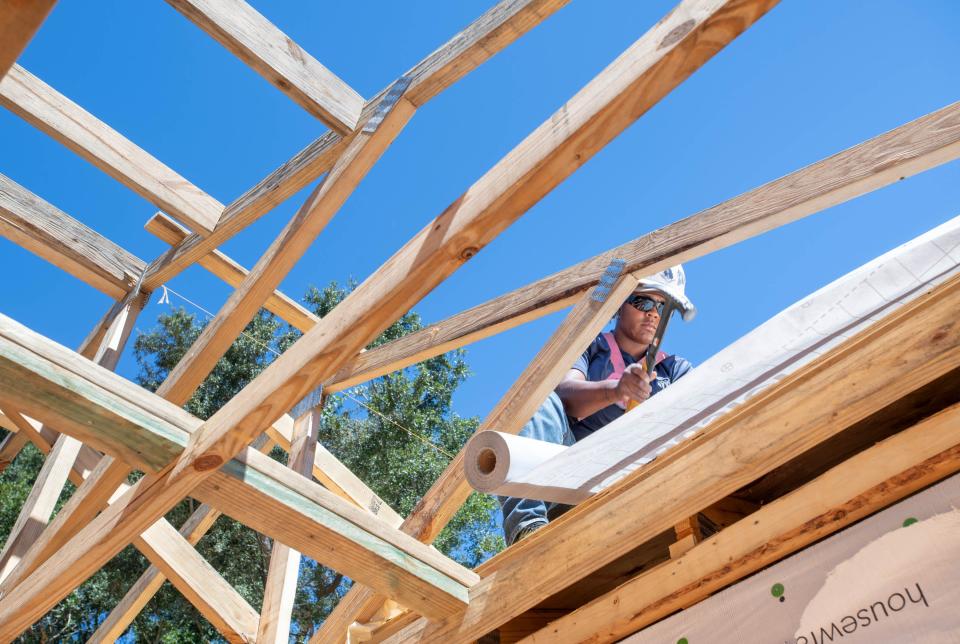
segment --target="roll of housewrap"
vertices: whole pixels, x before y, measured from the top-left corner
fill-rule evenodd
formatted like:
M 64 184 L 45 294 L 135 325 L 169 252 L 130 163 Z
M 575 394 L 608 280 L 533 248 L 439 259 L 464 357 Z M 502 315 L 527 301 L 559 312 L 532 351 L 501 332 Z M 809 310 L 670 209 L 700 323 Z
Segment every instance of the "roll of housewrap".
M 537 487 L 523 482 L 523 477 L 532 470 L 567 449 L 565 446 L 519 436 L 492 431 L 483 431 L 472 437 L 466 445 L 465 454 L 465 469 L 468 482 L 477 491 L 501 495 L 528 498 L 536 498 Z

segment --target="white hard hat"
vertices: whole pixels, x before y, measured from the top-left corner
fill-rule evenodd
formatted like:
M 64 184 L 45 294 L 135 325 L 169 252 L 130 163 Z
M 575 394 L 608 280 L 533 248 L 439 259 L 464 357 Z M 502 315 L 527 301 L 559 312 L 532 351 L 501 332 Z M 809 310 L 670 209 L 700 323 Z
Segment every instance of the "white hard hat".
M 696 313 L 696 308 L 685 294 L 685 273 L 681 264 L 666 269 L 654 275 L 640 280 L 635 292 L 643 292 L 656 291 L 671 299 L 674 304 L 681 312 L 683 319 L 688 322 L 693 319 Z

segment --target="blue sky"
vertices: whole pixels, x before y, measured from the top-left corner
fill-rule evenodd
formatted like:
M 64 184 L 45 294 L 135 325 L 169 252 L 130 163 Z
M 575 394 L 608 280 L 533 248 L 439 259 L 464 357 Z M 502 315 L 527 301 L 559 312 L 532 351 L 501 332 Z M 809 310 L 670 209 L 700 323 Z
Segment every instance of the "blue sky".
M 785 1 L 700 70 L 416 307 L 427 322 L 439 320 L 729 198 L 960 99 L 960 4 L 952 1 Z M 162 1 L 61 0 L 19 63 L 222 202 L 230 202 L 323 132 L 326 128 Z M 670 9 L 674 1 L 573 0 L 571 4 L 423 108 L 281 286 L 296 298 L 310 285 L 364 278 Z M 870 259 L 958 214 L 960 210 L 960 165 L 952 163 L 688 264 L 689 293 L 701 311 L 695 322 L 672 324 L 665 347 L 699 363 L 796 300 Z M 259 2 L 252 4 L 365 97 L 370 97 L 482 13 L 493 0 L 378 2 Z M 149 262 L 166 247 L 141 228 L 156 208 L 14 115 L 0 111 L 0 171 Z M 0 240 L 2 312 L 74 349 L 110 304 L 108 298 L 5 240 Z M 475 374 L 456 396 L 458 414 L 484 416 L 563 318 L 556 314 L 472 346 L 467 356 Z M 307 188 L 223 247 L 233 258 L 250 267 L 306 196 Z M 191 268 L 172 282 L 171 287 L 215 312 L 230 291 L 201 268 Z M 153 300 L 138 324 L 144 331 L 166 307 Z M 136 368 L 128 354 L 119 369 L 132 378 Z

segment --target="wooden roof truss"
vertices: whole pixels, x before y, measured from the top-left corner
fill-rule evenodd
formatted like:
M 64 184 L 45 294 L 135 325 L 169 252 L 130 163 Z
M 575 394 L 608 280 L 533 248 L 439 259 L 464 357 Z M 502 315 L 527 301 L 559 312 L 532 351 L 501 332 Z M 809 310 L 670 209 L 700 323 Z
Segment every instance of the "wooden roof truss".
M 473 641 L 498 628 L 504 641 L 614 641 L 960 468 L 960 409 L 935 388 L 960 367 L 960 282 L 952 279 L 786 380 L 526 540 L 471 572 L 428 546 L 470 494 L 459 454 L 408 518 L 402 518 L 316 442 L 317 407 L 290 414 L 305 396 L 342 389 L 572 306 L 559 328 L 480 426 L 515 434 L 639 279 L 960 157 L 960 104 L 953 104 L 779 179 L 391 343 L 363 352 L 366 345 L 639 117 L 776 4 L 776 0 L 684 0 L 463 193 L 322 320 L 276 289 L 420 106 L 566 4 L 566 0 L 503 0 L 376 96 L 367 101 L 242 0 L 168 0 L 170 4 L 331 129 L 236 200 L 223 205 L 15 63 L 55 2 L 0 1 L 0 103 L 162 209 L 146 227 L 172 247 L 148 264 L 6 177 L 0 176 L 0 233 L 116 300 L 75 353 L 0 315 L 0 423 L 12 432 L 0 446 L 1 468 L 29 441 L 47 454 L 41 473 L 0 556 L 0 640 L 9 642 L 130 543 L 153 564 L 99 629 L 95 641 L 118 638 L 166 578 L 230 641 L 286 641 L 300 553 L 358 581 L 311 641 Z M 195 262 L 234 287 L 232 294 L 155 395 L 112 373 L 139 312 L 152 292 Z M 180 409 L 261 306 L 305 333 L 299 341 L 205 423 Z M 222 512 L 275 539 L 264 606 L 252 607 L 192 548 Z M 927 403 L 921 416 L 900 413 L 887 441 L 848 449 L 847 456 L 760 506 L 732 496 L 745 485 L 789 469 L 832 440 L 923 390 Z M 216 248 L 287 198 L 317 180 L 314 190 L 252 269 L 243 268 Z M 163 515 L 187 495 L 204 502 L 178 531 Z M 827 423 L 820 414 L 786 427 L 771 418 L 803 418 L 803 409 L 835 409 Z M 673 557 L 615 568 L 640 552 L 666 551 Z M 54 504 L 67 479 L 78 489 L 52 520 Z M 291 452 L 289 469 L 264 456 L 275 443 Z M 614 284 L 597 285 L 614 258 L 624 263 Z M 697 516 L 709 517 L 719 532 L 704 542 Z M 547 605 L 564 590 L 575 599 L 561 610 Z M 147 473 L 137 484 L 125 483 L 133 469 Z

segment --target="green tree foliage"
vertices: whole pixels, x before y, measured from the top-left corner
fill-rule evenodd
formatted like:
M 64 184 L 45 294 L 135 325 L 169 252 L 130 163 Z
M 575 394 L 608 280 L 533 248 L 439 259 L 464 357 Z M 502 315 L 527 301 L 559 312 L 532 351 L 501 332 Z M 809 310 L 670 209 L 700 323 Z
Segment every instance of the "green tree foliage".
M 330 397 L 324 410 L 319 440 L 399 513 L 407 515 L 477 427 L 477 419 L 460 418 L 452 410 L 452 393 L 470 375 L 462 351 L 455 351 Z M 20 638 L 25 642 L 86 640 L 149 563 L 130 546 Z M 248 326 L 185 407 L 196 416 L 207 419 L 282 352 L 294 344 L 300 334 L 262 311 Z M 198 551 L 259 611 L 271 548 L 271 540 L 224 516 L 198 544 Z M 136 619 L 126 638 L 146 642 L 220 642 L 220 636 L 168 582 Z M 140 368 L 139 383 L 155 391 L 203 329 L 194 316 L 181 309 L 159 316 L 156 327 L 136 339 L 133 348 Z M 493 498 L 474 494 L 434 543 L 436 547 L 471 568 L 504 547 L 493 517 L 496 506 Z M 304 558 L 301 565 L 291 641 L 304 642 L 348 589 L 351 581 L 332 570 Z M 0 534 L 7 535 L 43 459 L 35 449 L 27 448 L 0 478 Z M 304 300 L 322 318 L 349 292 L 335 283 L 323 289 L 310 289 Z M 418 314 L 408 313 L 384 332 L 371 346 L 383 344 L 422 327 Z M 177 527 L 198 505 L 187 499 L 166 516 Z M 282 461 L 287 456 L 277 447 L 271 455 Z

